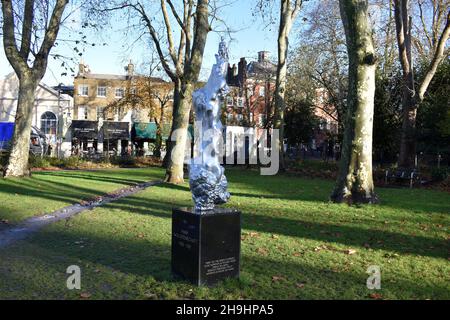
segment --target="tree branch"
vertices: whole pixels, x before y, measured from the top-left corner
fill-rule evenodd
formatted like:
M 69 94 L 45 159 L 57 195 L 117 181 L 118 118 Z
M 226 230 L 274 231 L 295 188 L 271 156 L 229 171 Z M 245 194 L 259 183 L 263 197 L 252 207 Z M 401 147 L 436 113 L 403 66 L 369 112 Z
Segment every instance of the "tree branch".
M 57 0 L 53 11 L 50 20 L 48 27 L 45 33 L 44 39 L 42 43 L 41 47 L 36 57 L 33 67 L 38 73 L 38 77 L 42 77 L 44 74 L 47 66 L 48 56 L 52 47 L 53 47 L 57 37 L 59 30 L 63 13 L 66 6 L 69 0 Z
M 19 78 L 23 75 L 22 74 L 30 69 L 28 65 L 26 60 L 21 56 L 17 47 L 15 38 L 14 29 L 14 14 L 11 1 L 9 0 L 2 0 L 3 29 L 3 43 L 6 56 L 8 60 L 14 69 Z
M 24 16 L 22 24 L 22 32 L 21 43 L 20 54 L 25 61 L 27 60 L 30 52 L 31 46 L 32 29 L 33 25 L 34 13 L 34 0 L 26 0 L 25 5 L 24 12 Z
M 422 102 L 425 93 L 436 71 L 439 64 L 443 59 L 445 55 L 444 54 L 446 41 L 449 39 L 450 33 L 450 10 L 447 14 L 447 21 L 440 38 L 439 39 L 436 50 L 434 54 L 429 68 L 419 88 L 419 98 Z

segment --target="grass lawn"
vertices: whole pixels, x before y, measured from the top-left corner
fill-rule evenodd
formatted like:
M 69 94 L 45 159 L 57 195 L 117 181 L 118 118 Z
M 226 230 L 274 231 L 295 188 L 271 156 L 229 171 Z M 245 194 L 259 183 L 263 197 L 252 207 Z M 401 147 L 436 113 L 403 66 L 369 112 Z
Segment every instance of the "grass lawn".
M 382 204 L 374 206 L 353 206 L 333 204 L 326 202 L 334 182 L 286 176 L 259 176 L 258 172 L 227 169 L 232 199 L 226 206 L 238 208 L 243 212 L 241 280 L 228 280 L 213 288 L 197 287 L 173 279 L 170 272 L 171 207 L 192 205 L 188 184 L 173 186 L 161 184 L 129 197 L 46 227 L 30 239 L 0 251 L 0 298 L 66 299 L 79 299 L 84 296 L 93 299 L 166 299 L 182 298 L 205 299 L 368 299 L 374 292 L 366 288 L 367 268 L 373 264 L 381 267 L 381 290 L 376 291 L 378 299 L 450 299 L 449 231 L 450 195 L 434 191 L 412 189 L 377 189 Z M 66 267 L 77 264 L 82 270 L 81 291 L 66 289 Z M 53 178 L 43 173 L 35 176 L 49 187 Z M 137 179 L 137 170 L 136 176 L 126 173 L 112 180 Z M 104 191 L 102 186 L 93 187 L 94 179 L 83 188 Z M 34 204 L 46 199 L 45 195 L 33 194 Z M 112 171 L 101 178 L 108 181 L 118 171 Z M 162 171 L 155 172 L 153 168 L 148 175 L 162 176 Z
M 98 196 L 121 188 L 125 186 L 147 181 L 152 180 L 162 179 L 163 174 L 159 168 L 151 168 L 149 169 L 118 169 L 91 171 L 65 171 L 37 172 L 33 173 L 32 177 L 23 179 L 0 179 L 0 220 L 7 220 L 11 223 L 16 223 L 26 218 L 37 215 L 51 212 L 59 208 Z

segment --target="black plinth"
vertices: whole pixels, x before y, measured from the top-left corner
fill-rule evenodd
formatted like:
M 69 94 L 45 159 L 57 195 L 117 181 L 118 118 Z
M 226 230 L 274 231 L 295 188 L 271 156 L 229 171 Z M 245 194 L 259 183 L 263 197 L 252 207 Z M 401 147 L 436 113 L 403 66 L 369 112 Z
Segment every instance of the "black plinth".
M 218 208 L 201 214 L 195 213 L 194 209 L 188 208 L 174 208 L 172 211 L 172 272 L 177 275 L 197 285 L 213 285 L 226 278 L 239 278 L 240 253 L 241 227 L 241 212 L 232 209 Z

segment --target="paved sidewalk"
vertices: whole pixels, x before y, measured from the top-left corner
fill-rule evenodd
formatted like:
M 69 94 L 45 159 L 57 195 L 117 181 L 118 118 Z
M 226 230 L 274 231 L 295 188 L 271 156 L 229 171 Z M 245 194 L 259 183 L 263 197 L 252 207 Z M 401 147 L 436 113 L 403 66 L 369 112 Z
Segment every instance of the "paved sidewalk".
M 0 230 L 0 249 L 12 244 L 17 241 L 24 239 L 33 233 L 45 226 L 60 220 L 68 218 L 87 210 L 91 210 L 104 204 L 109 203 L 134 194 L 147 188 L 161 183 L 161 181 L 148 181 L 150 182 L 141 183 L 136 185 L 123 188 L 102 196 L 98 197 L 94 201 L 80 203 L 68 206 L 57 210 L 51 213 L 42 216 L 38 216 L 28 219 L 17 225 Z

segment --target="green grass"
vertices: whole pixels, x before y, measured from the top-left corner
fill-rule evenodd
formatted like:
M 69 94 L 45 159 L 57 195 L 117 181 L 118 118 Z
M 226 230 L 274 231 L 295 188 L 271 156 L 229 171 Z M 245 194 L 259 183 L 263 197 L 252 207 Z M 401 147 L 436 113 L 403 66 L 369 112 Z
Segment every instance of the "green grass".
M 34 172 L 31 178 L 15 179 L 0 179 L 0 220 L 7 220 L 11 223 L 16 223 L 26 218 L 51 212 L 59 208 L 84 200 L 90 199 L 121 188 L 133 184 L 151 180 L 161 179 L 164 176 L 159 168 L 150 168 L 148 169 L 118 169 L 91 171 L 68 171 Z
M 207 299 L 367 299 L 374 292 L 366 288 L 367 268 L 373 264 L 381 267 L 381 289 L 375 292 L 385 299 L 450 299 L 450 271 L 448 257 L 450 194 L 414 189 L 376 189 L 383 202 L 375 206 L 349 206 L 328 203 L 327 199 L 333 183 L 328 181 L 285 176 L 259 176 L 256 171 L 226 170 L 233 199 L 226 206 L 242 209 L 243 217 L 241 280 L 227 280 L 214 288 L 198 287 L 173 279 L 170 271 L 171 207 L 192 205 L 188 185 L 174 186 L 163 184 L 47 227 L 29 240 L 0 251 L 0 298 L 65 299 L 80 299 L 80 293 L 89 293 L 91 299 L 167 299 L 184 298 Z M 70 291 L 66 289 L 66 267 L 75 264 L 82 268 L 82 291 Z M 347 254 L 349 249 L 357 250 L 354 254 Z

